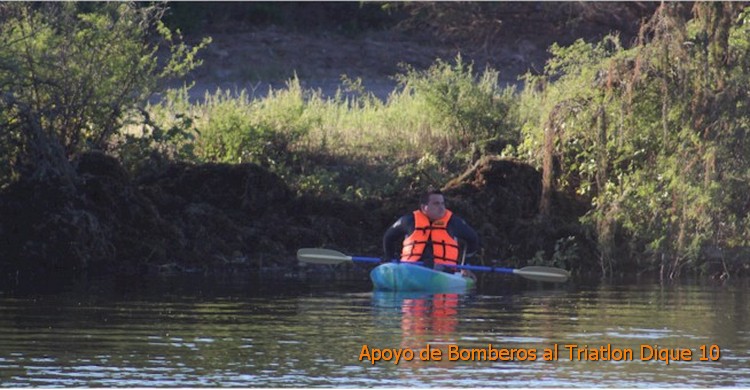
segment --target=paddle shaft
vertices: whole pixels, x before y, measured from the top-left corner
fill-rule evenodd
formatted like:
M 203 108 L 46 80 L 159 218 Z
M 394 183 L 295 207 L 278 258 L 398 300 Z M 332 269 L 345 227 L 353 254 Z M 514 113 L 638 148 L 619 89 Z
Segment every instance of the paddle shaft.
M 447 267 L 464 270 L 505 273 L 517 275 L 532 280 L 554 282 L 566 282 L 570 276 L 569 272 L 559 268 L 535 266 L 529 266 L 519 269 L 500 267 L 472 265 L 460 265 L 446 264 Z M 323 248 L 300 248 L 297 255 L 299 260 L 306 263 L 325 264 L 333 265 L 348 262 L 359 262 L 376 264 L 381 263 L 381 259 L 373 257 L 353 256 L 349 256 L 337 251 Z M 399 260 L 392 260 L 395 262 Z
M 478 271 L 489 272 L 508 273 L 512 274 L 515 270 L 511 268 L 486 266 L 470 265 L 446 264 L 443 266 L 464 270 Z M 366 257 L 356 256 L 352 256 L 352 261 L 358 262 L 375 263 L 381 263 L 381 258 Z M 421 262 L 411 263 L 413 264 L 417 264 L 421 265 Z M 397 260 L 392 260 L 393 262 L 397 262 Z

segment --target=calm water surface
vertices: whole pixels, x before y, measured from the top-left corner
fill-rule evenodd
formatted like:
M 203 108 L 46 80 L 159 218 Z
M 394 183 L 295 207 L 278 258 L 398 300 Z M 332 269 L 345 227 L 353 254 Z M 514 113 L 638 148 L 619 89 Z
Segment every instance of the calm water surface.
M 647 387 L 750 387 L 750 330 L 747 280 L 728 284 L 690 283 L 663 285 L 656 283 L 569 283 L 558 287 L 497 277 L 482 280 L 477 291 L 469 294 L 401 294 L 373 293 L 366 284 L 327 283 L 315 285 L 289 280 L 259 283 L 256 277 L 237 280 L 161 280 L 96 289 L 75 288 L 63 293 L 0 293 L 0 387 L 196 387 L 213 386 L 262 387 Z M 413 350 L 412 360 L 370 362 L 359 358 L 378 349 Z M 674 361 L 686 352 L 692 354 L 688 361 Z M 514 350 L 512 360 L 495 359 Z M 453 349 L 461 350 L 456 361 L 450 360 Z M 434 355 L 419 354 L 429 345 Z M 583 353 L 570 355 L 574 344 Z

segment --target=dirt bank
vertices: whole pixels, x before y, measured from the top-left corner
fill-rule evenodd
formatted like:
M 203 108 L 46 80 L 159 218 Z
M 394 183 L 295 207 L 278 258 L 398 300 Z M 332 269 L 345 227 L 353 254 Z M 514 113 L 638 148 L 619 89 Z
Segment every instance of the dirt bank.
M 77 161 L 75 189 L 67 192 L 53 182 L 20 181 L 0 194 L 1 235 L 0 262 L 4 275 L 71 277 L 85 273 L 104 274 L 135 274 L 173 272 L 209 272 L 243 269 L 293 271 L 296 267 L 295 252 L 300 247 L 326 247 L 354 254 L 380 256 L 381 234 L 398 216 L 416 208 L 418 194 L 408 192 L 394 199 L 370 200 L 358 203 L 296 194 L 277 176 L 254 164 L 227 165 L 221 164 L 192 165 L 155 160 L 148 164 L 151 168 L 136 176 L 129 175 L 115 159 L 100 153 L 86 153 Z M 460 179 L 449 184 L 445 190 L 451 206 L 479 229 L 486 254 L 478 259 L 487 262 L 494 258 L 503 258 L 505 262 L 521 264 L 545 248 L 552 249 L 557 239 L 577 234 L 564 225 L 537 218 L 536 210 L 540 193 L 540 174 L 531 167 L 509 160 L 485 158 Z

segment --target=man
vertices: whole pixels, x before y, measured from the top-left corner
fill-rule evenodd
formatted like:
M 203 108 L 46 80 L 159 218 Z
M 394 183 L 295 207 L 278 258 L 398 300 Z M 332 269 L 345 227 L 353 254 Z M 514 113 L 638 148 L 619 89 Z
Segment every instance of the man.
M 413 262 L 422 261 L 425 266 L 452 272 L 456 269 L 445 265 L 460 264 L 462 258 L 458 240 L 466 241 L 465 256 L 470 257 L 476 253 L 479 247 L 479 238 L 476 232 L 462 219 L 446 209 L 443 194 L 438 190 L 428 190 L 420 199 L 420 207 L 411 214 L 403 216 L 387 229 L 383 238 L 384 260 L 388 261 L 392 259 L 396 253 L 396 241 L 402 241 L 402 246 L 399 258 L 401 262 Z

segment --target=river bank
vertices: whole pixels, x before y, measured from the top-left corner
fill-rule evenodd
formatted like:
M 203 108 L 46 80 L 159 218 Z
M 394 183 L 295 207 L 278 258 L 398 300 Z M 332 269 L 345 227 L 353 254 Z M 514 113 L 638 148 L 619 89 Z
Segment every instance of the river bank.
M 398 217 L 416 208 L 418 191 L 407 191 L 394 199 L 370 199 L 358 202 L 296 194 L 277 176 L 254 164 L 212 164 L 194 165 L 153 159 L 136 176 L 126 172 L 115 158 L 99 153 L 86 153 L 76 163 L 76 189 L 71 192 L 53 183 L 27 181 L 14 184 L 0 195 L 0 213 L 6 216 L 1 225 L 3 242 L 0 248 L 5 275 L 71 277 L 85 272 L 127 274 L 185 272 L 207 272 L 212 270 L 241 269 L 287 272 L 296 268 L 295 252 L 300 247 L 325 247 L 349 253 L 379 256 L 382 232 Z M 548 220 L 540 218 L 537 212 L 541 191 L 541 176 L 534 168 L 509 160 L 486 157 L 462 177 L 444 188 L 450 207 L 473 224 L 482 236 L 484 255 L 477 260 L 503 259 L 504 266 L 524 265 L 536 255 L 538 261 L 548 261 L 560 239 L 582 235 L 574 219 L 586 209 L 565 198 L 556 199 L 558 213 Z M 558 263 L 559 267 L 574 268 L 582 265 Z M 546 248 L 551 252 L 539 255 Z

